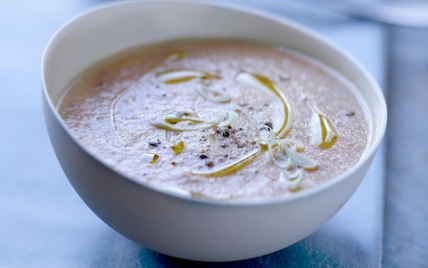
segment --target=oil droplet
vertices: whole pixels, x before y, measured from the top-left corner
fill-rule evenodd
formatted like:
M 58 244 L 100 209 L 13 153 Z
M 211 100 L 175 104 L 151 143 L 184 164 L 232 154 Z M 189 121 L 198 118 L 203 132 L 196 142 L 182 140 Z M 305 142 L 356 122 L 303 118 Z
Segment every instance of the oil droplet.
M 166 84 L 175 84 L 189 81 L 197 78 L 205 80 L 212 79 L 218 79 L 221 77 L 209 73 L 195 70 L 190 70 L 182 69 L 180 70 L 170 70 L 162 72 L 157 74 L 157 78 L 162 82 Z
M 182 138 L 182 133 L 174 133 L 176 132 L 166 130 L 165 133 L 165 140 L 168 145 L 169 145 L 176 155 L 180 154 L 184 151 L 185 147 L 185 144 Z M 190 111 L 186 111 L 182 113 L 185 115 L 197 115 Z
M 185 147 L 185 144 L 183 140 L 181 140 L 176 144 L 171 146 L 172 149 L 176 155 L 180 154 L 184 151 Z

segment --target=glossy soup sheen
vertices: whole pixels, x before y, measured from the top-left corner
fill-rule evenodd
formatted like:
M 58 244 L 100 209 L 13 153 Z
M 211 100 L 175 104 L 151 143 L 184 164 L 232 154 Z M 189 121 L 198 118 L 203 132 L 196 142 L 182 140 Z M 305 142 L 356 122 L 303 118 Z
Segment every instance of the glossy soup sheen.
M 205 40 L 180 40 L 148 45 L 119 53 L 93 66 L 74 79 L 58 102 L 58 111 L 75 136 L 107 163 L 138 181 L 149 183 L 153 186 L 196 198 L 221 199 L 236 199 L 263 198 L 288 194 L 318 185 L 339 175 L 357 163 L 369 142 L 371 131 L 371 120 L 366 106 L 354 85 L 326 66 L 301 54 L 279 47 L 246 41 L 209 39 Z

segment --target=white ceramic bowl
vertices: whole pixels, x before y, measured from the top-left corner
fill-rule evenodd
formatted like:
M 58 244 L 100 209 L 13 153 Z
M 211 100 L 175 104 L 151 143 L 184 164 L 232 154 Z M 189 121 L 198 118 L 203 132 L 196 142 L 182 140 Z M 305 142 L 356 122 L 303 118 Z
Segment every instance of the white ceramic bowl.
M 248 8 L 188 1 L 161 1 L 123 2 L 101 6 L 78 17 L 62 28 L 50 42 L 44 54 L 42 66 L 42 81 L 44 96 L 44 108 L 47 127 L 55 151 L 63 169 L 74 188 L 90 208 L 105 222 L 120 233 L 147 248 L 176 257 L 207 261 L 230 261 L 260 256 L 286 247 L 308 236 L 334 215 L 347 201 L 363 179 L 384 133 L 386 124 L 386 106 L 382 93 L 370 75 L 346 53 L 318 35 L 295 23 L 267 12 Z M 70 80 L 92 64 L 116 52 L 139 45 L 163 40 L 189 37 L 224 37 L 248 39 L 283 45 L 318 59 L 339 72 L 357 85 L 368 105 L 373 119 L 373 131 L 370 147 L 362 157 L 358 164 L 339 177 L 318 187 L 282 197 L 256 201 L 215 201 L 197 200 L 160 191 L 147 184 L 139 183 L 112 169 L 101 159 L 90 151 L 72 134 L 55 109 L 55 103 Z

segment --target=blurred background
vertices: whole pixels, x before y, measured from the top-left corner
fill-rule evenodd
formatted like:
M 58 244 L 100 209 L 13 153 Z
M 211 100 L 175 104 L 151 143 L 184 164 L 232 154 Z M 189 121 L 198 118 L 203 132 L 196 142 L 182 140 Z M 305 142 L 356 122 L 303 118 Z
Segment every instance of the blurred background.
M 86 0 L 36 1 L 16 0 L 12 1 L 0 0 L 0 147 L 0 267 L 428 267 L 428 173 L 426 167 L 428 163 L 428 23 L 414 27 L 428 19 L 428 1 L 324 0 L 255 0 L 215 1 L 250 5 L 265 9 L 297 21 L 327 37 L 349 52 L 363 64 L 383 88 L 388 103 L 389 115 L 387 135 L 363 184 L 343 210 L 318 231 L 302 241 L 283 250 L 256 259 L 227 263 L 200 263 L 176 259 L 144 249 L 118 234 L 96 217 L 75 193 L 62 171 L 53 152 L 45 127 L 42 109 L 40 81 L 40 67 L 43 51 L 49 40 L 62 25 L 86 9 L 111 1 Z M 404 4 L 406 8 L 386 10 L 392 15 L 385 16 L 378 4 Z M 388 17 L 388 24 L 378 23 Z M 396 25 L 402 23 L 413 27 Z

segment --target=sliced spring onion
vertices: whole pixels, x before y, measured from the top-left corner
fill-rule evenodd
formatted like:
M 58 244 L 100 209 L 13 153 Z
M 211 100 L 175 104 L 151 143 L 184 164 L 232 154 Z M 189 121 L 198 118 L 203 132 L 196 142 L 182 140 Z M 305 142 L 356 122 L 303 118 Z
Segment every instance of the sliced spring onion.
M 202 97 L 207 100 L 216 103 L 227 103 L 231 101 L 231 99 L 230 95 L 220 89 L 209 87 L 204 85 L 200 83 L 198 83 L 195 88 L 196 92 Z

